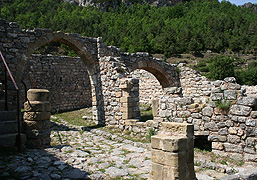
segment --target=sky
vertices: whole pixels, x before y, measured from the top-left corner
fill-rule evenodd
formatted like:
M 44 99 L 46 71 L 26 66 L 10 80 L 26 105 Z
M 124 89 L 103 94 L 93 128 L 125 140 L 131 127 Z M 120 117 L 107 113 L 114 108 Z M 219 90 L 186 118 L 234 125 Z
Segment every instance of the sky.
M 257 0 L 226 0 L 228 1 L 232 3 L 232 4 L 241 5 L 245 4 L 246 3 L 250 2 L 254 4 L 257 4 Z M 218 0 L 220 1 L 222 0 Z

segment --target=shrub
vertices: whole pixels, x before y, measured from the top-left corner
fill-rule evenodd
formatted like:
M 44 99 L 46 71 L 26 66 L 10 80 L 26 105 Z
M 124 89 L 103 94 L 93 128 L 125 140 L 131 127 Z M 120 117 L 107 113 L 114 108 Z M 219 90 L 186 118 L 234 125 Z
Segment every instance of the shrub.
M 215 106 L 223 111 L 228 111 L 232 104 L 230 101 L 225 101 L 217 100 L 219 101 L 215 101 Z
M 147 132 L 147 136 L 146 136 L 149 141 L 150 143 L 151 141 L 151 136 L 155 135 L 156 133 L 154 128 L 148 128 Z
M 210 71 L 209 75 L 208 75 L 210 79 L 215 80 L 222 80 L 227 77 L 233 77 L 235 76 L 233 62 L 234 62 L 234 58 L 225 56 L 215 56 L 215 57 L 210 59 L 209 70 Z

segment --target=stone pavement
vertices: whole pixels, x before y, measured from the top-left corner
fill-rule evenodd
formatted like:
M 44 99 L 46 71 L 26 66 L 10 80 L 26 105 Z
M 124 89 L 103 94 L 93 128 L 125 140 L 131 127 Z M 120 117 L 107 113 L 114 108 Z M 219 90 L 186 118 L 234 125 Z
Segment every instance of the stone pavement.
M 52 147 L 38 150 L 39 149 L 27 149 L 26 153 L 5 157 L 0 157 L 0 179 L 5 179 L 48 180 L 56 180 L 61 179 L 65 180 L 74 179 L 91 179 L 95 180 L 102 179 L 121 179 L 121 177 L 125 179 L 148 179 L 151 168 L 151 153 L 149 149 L 150 144 L 136 143 L 132 141 L 123 139 L 115 135 L 111 135 L 110 133 L 95 129 L 84 129 L 81 127 L 67 124 L 67 123 L 63 121 L 60 123 L 53 122 L 53 129 L 51 134 L 52 142 Z M 199 180 L 215 179 L 206 174 L 197 174 Z
M 28 149 L 25 154 L 21 154 L 4 158 L 0 158 L 0 178 L 11 179 L 47 180 L 54 179 L 111 179 L 118 176 L 127 179 L 147 179 L 151 168 L 151 152 L 145 148 L 134 146 L 132 141 L 126 140 L 122 142 L 110 140 L 112 139 L 103 137 L 105 136 L 92 133 L 100 130 L 92 130 L 92 132 L 81 130 L 81 127 L 76 126 L 53 123 L 54 125 L 51 136 L 52 140 L 52 147 L 39 150 L 37 149 Z

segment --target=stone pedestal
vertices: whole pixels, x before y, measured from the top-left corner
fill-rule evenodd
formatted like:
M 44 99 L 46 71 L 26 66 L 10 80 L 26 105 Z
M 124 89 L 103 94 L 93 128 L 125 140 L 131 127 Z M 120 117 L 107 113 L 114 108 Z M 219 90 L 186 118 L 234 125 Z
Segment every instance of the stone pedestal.
M 152 166 L 150 174 L 150 180 L 191 180 L 195 179 L 194 164 L 194 152 L 193 129 L 193 125 L 178 123 L 162 123 L 162 133 L 151 138 L 152 156 Z
M 26 135 L 27 139 L 26 146 L 30 148 L 41 148 L 50 146 L 50 135 L 51 131 L 50 128 L 51 124 L 50 121 L 51 111 L 51 107 L 49 101 L 49 91 L 44 89 L 29 89 L 27 95 L 28 101 L 24 103 L 24 111 L 25 109 L 24 118 L 24 132 Z

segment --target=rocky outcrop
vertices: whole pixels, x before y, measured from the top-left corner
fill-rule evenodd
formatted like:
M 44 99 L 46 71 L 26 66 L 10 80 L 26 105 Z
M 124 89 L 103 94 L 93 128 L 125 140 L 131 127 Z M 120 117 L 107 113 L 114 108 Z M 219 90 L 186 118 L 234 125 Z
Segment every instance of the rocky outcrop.
M 159 7 L 168 6 L 172 6 L 178 4 L 179 2 L 188 1 L 186 0 L 124 0 L 120 1 L 102 0 L 65 0 L 63 1 L 73 3 L 80 6 L 93 6 L 101 9 L 106 10 L 110 7 L 114 9 L 116 9 L 116 8 L 121 2 L 127 4 L 125 5 L 130 6 L 135 3 L 141 3 L 139 4 L 147 3 L 153 6 Z
M 242 5 L 242 7 L 247 8 L 249 8 L 256 12 L 257 12 L 257 4 L 252 4 L 251 2 L 247 2 L 249 3 L 244 3 L 246 4 Z

